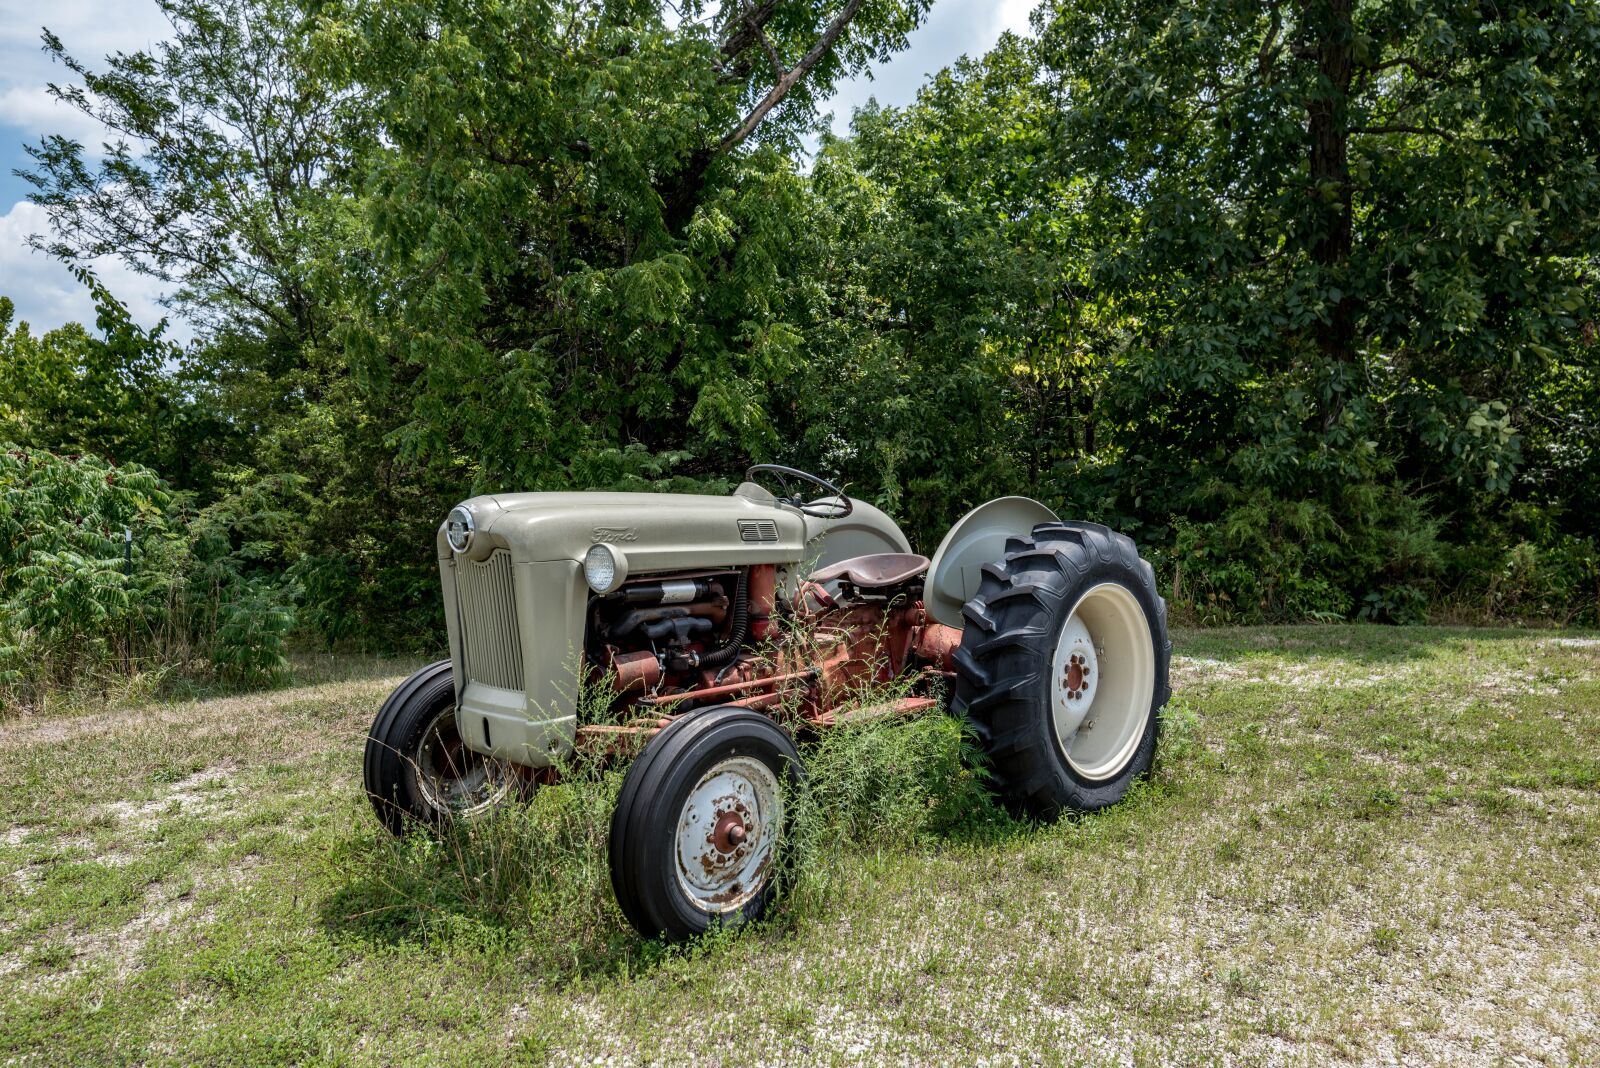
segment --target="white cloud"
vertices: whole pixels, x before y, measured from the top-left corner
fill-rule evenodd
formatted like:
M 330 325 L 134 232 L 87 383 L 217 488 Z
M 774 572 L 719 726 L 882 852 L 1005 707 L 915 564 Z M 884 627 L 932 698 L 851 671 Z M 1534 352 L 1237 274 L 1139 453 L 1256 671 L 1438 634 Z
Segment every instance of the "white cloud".
M 170 34 L 171 26 L 152 0 L 54 0 L 46 6 L 31 0 L 0 0 L 0 54 L 6 57 L 5 70 L 0 79 L 4 84 L 40 85 L 53 80 L 61 80 L 71 76 L 41 50 L 41 33 L 46 26 L 61 39 L 69 54 L 98 70 L 106 53 L 146 49 Z
M 0 91 L 0 125 L 16 127 L 30 135 L 63 134 L 76 140 L 92 150 L 97 148 L 105 136 L 105 128 L 99 121 L 54 99 L 44 87 L 14 86 Z
M 7 143 L 0 150 L 0 163 L 8 167 L 23 164 L 20 141 L 58 132 L 76 139 L 91 152 L 97 152 L 107 133 L 100 123 L 50 98 L 46 85 L 76 83 L 77 77 L 43 50 L 41 36 L 46 26 L 60 38 L 68 53 L 94 71 L 104 70 L 106 54 L 149 49 L 169 35 L 172 28 L 153 0 L 123 0 L 114 4 L 89 0 L 54 0 L 47 7 L 23 0 L 0 0 L 0 126 L 6 127 Z
M 1040 0 L 1002 0 L 993 3 L 982 0 L 942 0 L 935 2 L 924 24 L 910 35 L 908 47 L 872 72 L 873 77 L 859 76 L 838 85 L 835 94 L 821 106 L 833 112 L 832 130 L 841 135 L 848 133 L 853 110 L 875 98 L 880 104 L 902 106 L 911 103 L 930 75 L 954 63 L 961 55 L 978 56 L 988 51 L 1007 30 L 1024 35 L 1030 30 L 1029 17 Z
M 46 6 L 34 0 L 0 0 L 0 126 L 6 127 L 4 145 L 0 147 L 0 168 L 28 167 L 21 143 L 51 132 L 79 139 L 92 154 L 106 137 L 102 125 L 50 97 L 45 85 L 75 81 L 75 77 L 41 49 L 41 33 L 46 26 L 60 38 L 70 54 L 93 70 L 103 69 L 106 54 L 147 49 L 170 34 L 170 25 L 152 0 L 53 0 Z M 0 219 L 0 294 L 13 299 L 17 316 L 40 333 L 74 320 L 92 328 L 96 311 L 86 290 L 63 264 L 28 247 L 28 235 L 49 232 L 46 210 L 25 201 L 14 203 Z M 162 285 L 110 258 L 92 264 L 100 279 L 142 325 L 152 326 L 168 313 L 158 305 Z M 170 337 L 187 341 L 193 330 L 176 319 L 169 328 Z
M 88 292 L 63 264 L 28 247 L 28 235 L 48 232 L 48 217 L 44 208 L 22 201 L 0 218 L 0 294 L 11 298 L 16 307 L 16 320 L 29 322 L 36 334 L 76 320 L 93 330 L 96 311 Z M 91 265 L 102 283 L 118 299 L 126 304 L 135 320 L 149 328 L 168 314 L 158 303 L 162 287 L 159 281 L 139 274 L 114 259 L 105 258 Z M 192 328 L 175 317 L 169 326 L 167 337 L 184 342 L 192 337 Z

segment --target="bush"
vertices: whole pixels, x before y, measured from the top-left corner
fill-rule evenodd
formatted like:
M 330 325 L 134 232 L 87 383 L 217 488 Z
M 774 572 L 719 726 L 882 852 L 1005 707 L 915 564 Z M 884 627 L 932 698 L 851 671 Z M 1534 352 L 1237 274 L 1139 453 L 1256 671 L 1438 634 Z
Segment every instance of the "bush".
M 150 586 L 125 573 L 123 530 L 138 530 L 136 549 L 157 548 L 171 534 L 166 515 L 172 499 L 154 473 L 132 464 L 121 468 L 94 456 L 70 456 L 0 445 L 0 494 L 9 506 L 0 515 L 0 689 L 0 701 L 33 700 L 52 687 L 70 684 L 103 668 L 116 652 L 130 653 L 130 636 L 151 614 Z
M 220 624 L 213 638 L 211 659 L 224 679 L 238 684 L 263 685 L 281 678 L 288 668 L 288 661 L 284 653 L 285 641 L 295 622 L 294 609 L 284 601 L 284 591 L 261 580 L 240 580 L 231 587 L 232 599 L 222 606 L 219 617 Z
M 1568 624 L 1580 617 L 1594 618 L 1596 599 L 1600 594 L 1600 552 L 1594 540 L 1561 534 L 1544 546 L 1521 540 L 1502 554 L 1500 567 L 1490 574 L 1485 592 L 1484 614 L 1487 618 Z
M 1476 623 L 1506 622 L 1567 625 L 1600 622 L 1600 540 L 1563 530 L 1563 513 L 1527 502 L 1483 507 L 1452 540 L 1456 542 L 1445 555 L 1444 592 L 1437 600 L 1434 611 L 1447 620 Z
M 933 839 L 969 836 L 1010 823 L 981 779 L 980 756 L 961 721 L 932 709 L 913 718 L 892 717 L 856 724 L 845 723 L 823 731 L 803 752 L 808 777 L 790 798 L 791 822 L 787 868 L 792 885 L 784 906 L 792 915 L 824 907 L 847 877 L 848 867 L 841 862 L 865 849 L 910 845 Z
M 289 543 L 294 513 L 283 505 L 297 487 L 292 479 L 255 479 L 243 473 L 220 501 L 191 514 L 186 495 L 173 493 L 153 471 L 134 464 L 120 466 L 91 455 L 67 455 L 5 445 L 0 448 L 0 494 L 8 503 L 0 522 L 0 706 L 36 704 L 52 691 L 104 681 L 125 662 L 141 671 L 175 665 L 234 683 L 257 684 L 272 680 L 287 666 L 283 645 L 294 623 L 293 589 L 282 581 L 282 546 Z
M 1396 486 L 1355 484 L 1326 499 L 1284 501 L 1263 489 L 1247 492 L 1220 483 L 1207 488 L 1207 495 L 1221 510 L 1217 518 L 1203 521 L 1174 517 L 1170 600 L 1176 618 L 1208 624 L 1360 619 L 1398 623 L 1422 622 L 1441 562 L 1440 523 L 1427 512 L 1426 502 Z

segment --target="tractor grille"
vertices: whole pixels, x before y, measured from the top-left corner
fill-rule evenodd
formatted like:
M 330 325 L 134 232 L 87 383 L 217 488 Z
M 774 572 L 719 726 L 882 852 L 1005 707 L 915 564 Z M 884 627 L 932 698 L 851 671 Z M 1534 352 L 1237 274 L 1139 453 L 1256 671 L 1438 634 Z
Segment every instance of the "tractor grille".
M 492 686 L 520 691 L 525 688 L 511 558 L 508 551 L 500 548 L 480 564 L 458 557 L 455 568 L 466 678 Z
M 780 539 L 776 523 L 771 520 L 739 520 L 738 524 L 741 540 L 746 543 L 776 543 Z

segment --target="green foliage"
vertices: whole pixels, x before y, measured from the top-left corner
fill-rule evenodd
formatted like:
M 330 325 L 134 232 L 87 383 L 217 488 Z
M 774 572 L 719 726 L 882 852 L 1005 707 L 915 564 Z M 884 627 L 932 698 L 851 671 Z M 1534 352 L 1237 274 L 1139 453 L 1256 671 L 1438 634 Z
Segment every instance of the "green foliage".
M 1067 513 L 1105 520 L 1144 541 L 1195 616 L 1213 621 L 1336 617 L 1415 621 L 1433 600 L 1484 590 L 1499 563 L 1460 570 L 1442 549 L 1512 532 L 1479 518 L 1537 498 L 1548 520 L 1537 544 L 1595 543 L 1576 501 L 1600 486 L 1592 449 L 1596 405 L 1592 291 L 1600 238 L 1599 105 L 1591 93 L 1600 15 L 1592 5 L 1554 6 L 1525 16 L 1383 3 L 1208 6 L 1100 2 L 1048 5 L 1035 16 L 1036 40 L 1005 39 L 988 55 L 936 76 L 911 108 L 858 113 L 851 140 L 828 145 L 813 176 L 839 256 L 821 336 L 847 339 L 817 394 L 842 421 L 858 472 L 927 538 L 964 506 L 1000 492 L 1031 492 Z M 908 483 L 937 494 L 928 519 L 904 499 Z M 1574 614 L 1595 611 L 1583 585 L 1566 599 Z M 821 404 L 795 430 L 818 435 Z
M 289 665 L 284 652 L 286 638 L 293 627 L 295 618 L 292 608 L 283 602 L 282 591 L 256 580 L 242 583 L 231 591 L 233 597 L 219 609 L 219 625 L 215 635 L 212 658 L 225 679 L 236 683 L 261 684 L 276 680 L 285 673 Z
M 209 490 L 217 467 L 232 462 L 241 444 L 241 434 L 218 409 L 215 390 L 174 344 L 164 339 L 165 321 L 149 331 L 135 323 L 127 310 L 86 267 L 74 270 L 97 306 L 96 334 L 74 323 L 35 336 L 28 323 L 14 323 L 14 304 L 0 295 L 0 439 L 61 452 L 91 452 L 122 463 L 133 462 L 155 469 L 179 488 Z
M 784 157 L 767 149 L 736 153 L 726 142 L 754 72 L 719 71 L 719 41 L 739 31 L 730 11 L 716 15 L 718 38 L 694 20 L 669 30 L 655 4 L 619 5 L 580 18 L 564 5 L 407 3 L 352 7 L 346 19 L 326 21 L 320 34 L 341 75 L 376 95 L 389 146 L 372 154 L 367 190 L 384 287 L 369 293 L 343 337 L 366 397 L 406 413 L 393 435 L 402 461 L 445 472 L 473 487 L 565 488 L 590 471 L 589 457 L 625 446 L 700 457 L 699 473 L 724 478 L 725 467 L 705 465 L 711 450 L 765 457 L 781 447 L 765 398 L 803 368 L 793 308 L 801 270 L 806 184 Z M 878 4 L 850 24 L 847 38 L 806 82 L 811 93 L 860 62 L 860 50 L 879 51 L 915 23 L 921 5 Z M 834 4 L 789 4 L 769 29 L 776 49 L 832 15 Z M 805 100 L 787 100 L 786 114 L 804 114 Z
M 1521 540 L 1502 553 L 1499 568 L 1489 573 L 1482 614 L 1485 619 L 1555 620 L 1565 622 L 1586 611 L 1592 615 L 1594 605 L 1600 597 L 1600 554 L 1593 539 L 1559 535 L 1542 544 Z
M 116 645 L 126 648 L 128 633 L 150 611 L 149 587 L 124 573 L 124 529 L 139 528 L 141 548 L 158 543 L 167 534 L 166 511 L 172 499 L 154 474 L 135 465 L 119 468 L 91 455 L 68 460 L 51 453 L 0 445 L 0 497 L 8 505 L 0 514 L 0 687 L 31 693 L 73 680 L 82 672 L 100 667 Z
M 1441 562 L 1438 521 L 1428 514 L 1423 502 L 1387 487 L 1350 486 L 1329 505 L 1317 500 L 1285 501 L 1262 489 L 1246 492 L 1219 480 L 1202 489 L 1212 520 L 1176 520 L 1171 560 L 1173 579 L 1170 599 L 1174 611 L 1207 623 L 1351 618 L 1394 623 L 1420 623 Z M 1353 514 L 1360 522 L 1340 521 Z
M 1003 820 L 980 778 L 970 770 L 981 761 L 960 723 L 942 715 L 848 725 L 821 733 L 806 753 L 809 780 L 795 806 L 808 849 L 831 852 L 853 841 L 909 843 L 923 837 L 974 829 L 986 821 Z
M 1266 563 L 1268 586 L 1299 568 L 1313 588 L 1298 595 L 1279 583 L 1286 606 L 1405 619 L 1421 611 L 1431 524 L 1450 537 L 1451 519 L 1501 502 L 1525 473 L 1524 428 L 1550 415 L 1534 407 L 1543 383 L 1594 365 L 1584 325 L 1592 319 L 1593 258 L 1600 249 L 1600 178 L 1591 149 L 1600 127 L 1600 102 L 1581 88 L 1595 79 L 1600 9 L 1558 5 L 1522 13 L 1329 0 L 1294 10 L 1241 3 L 1214 8 L 1106 1 L 1054 6 L 1043 20 L 1037 56 L 1044 79 L 1073 102 L 1059 113 L 1060 173 L 1081 183 L 1083 212 L 1102 226 L 1091 253 L 1092 283 L 1116 301 L 1123 330 L 1104 399 L 1115 439 L 1139 467 L 1112 469 L 1118 510 L 1159 520 L 1150 505 L 1203 520 L 1220 482 L 1255 509 L 1240 519 L 1251 547 L 1231 559 L 1241 571 Z M 1436 524 L 1419 514 L 1395 520 L 1396 501 L 1426 492 Z M 1261 516 L 1260 493 L 1273 497 L 1276 521 Z M 1374 590 L 1373 565 L 1388 573 Z
M 1112 0 L 1044 4 L 1033 30 L 934 75 L 909 108 L 866 107 L 804 167 L 798 150 L 832 87 L 903 47 L 928 0 L 783 0 L 721 4 L 512 0 L 162 0 L 175 32 L 153 49 L 87 62 L 44 40 L 73 78 L 52 92 L 118 134 L 102 154 L 59 136 L 32 145 L 34 197 L 52 216 L 37 245 L 80 268 L 108 254 L 164 281 L 202 338 L 185 352 L 139 326 L 87 271 L 98 323 L 35 334 L 0 301 L 0 439 L 149 467 L 180 492 L 127 595 L 94 547 L 43 544 L 27 581 L 76 591 L 62 635 L 126 624 L 173 655 L 243 680 L 270 677 L 293 627 L 333 644 L 438 649 L 433 532 L 448 506 L 478 491 L 604 488 L 723 492 L 752 459 L 815 468 L 889 510 L 925 549 L 969 506 L 1013 492 L 1130 532 L 1158 564 L 1178 612 L 1199 620 L 1497 618 L 1594 620 L 1600 607 L 1592 517 L 1600 506 L 1600 382 L 1594 290 L 1600 254 L 1600 9 L 1589 3 L 1502 10 L 1326 0 L 1299 5 Z M 61 643 L 103 662 L 115 641 Z
M 0 446 L 0 496 L 9 505 L 0 517 L 0 694 L 6 704 L 36 702 L 51 690 L 102 678 L 124 660 L 144 668 L 181 661 L 235 683 L 257 684 L 277 677 L 285 667 L 284 642 L 294 622 L 280 556 L 292 518 L 279 507 L 294 480 L 272 479 L 259 482 L 238 476 L 235 490 L 196 514 L 151 471 L 134 464 L 118 466 L 93 456 L 72 457 L 8 445 Z

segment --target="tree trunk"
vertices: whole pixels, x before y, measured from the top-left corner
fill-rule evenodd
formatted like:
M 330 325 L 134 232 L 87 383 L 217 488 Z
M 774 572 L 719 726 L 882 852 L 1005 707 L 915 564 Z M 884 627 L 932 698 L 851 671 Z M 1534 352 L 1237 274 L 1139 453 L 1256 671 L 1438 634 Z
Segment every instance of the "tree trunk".
M 1355 359 L 1356 305 L 1342 283 L 1352 246 L 1352 213 L 1348 166 L 1349 117 L 1348 102 L 1353 66 L 1352 0 L 1323 0 L 1307 4 L 1304 15 L 1317 62 L 1318 84 L 1308 104 L 1309 124 L 1311 195 L 1319 210 L 1310 251 L 1313 261 L 1323 268 L 1324 283 L 1338 287 L 1341 295 L 1330 301 L 1327 320 L 1317 327 L 1317 343 L 1324 356 L 1341 363 Z

